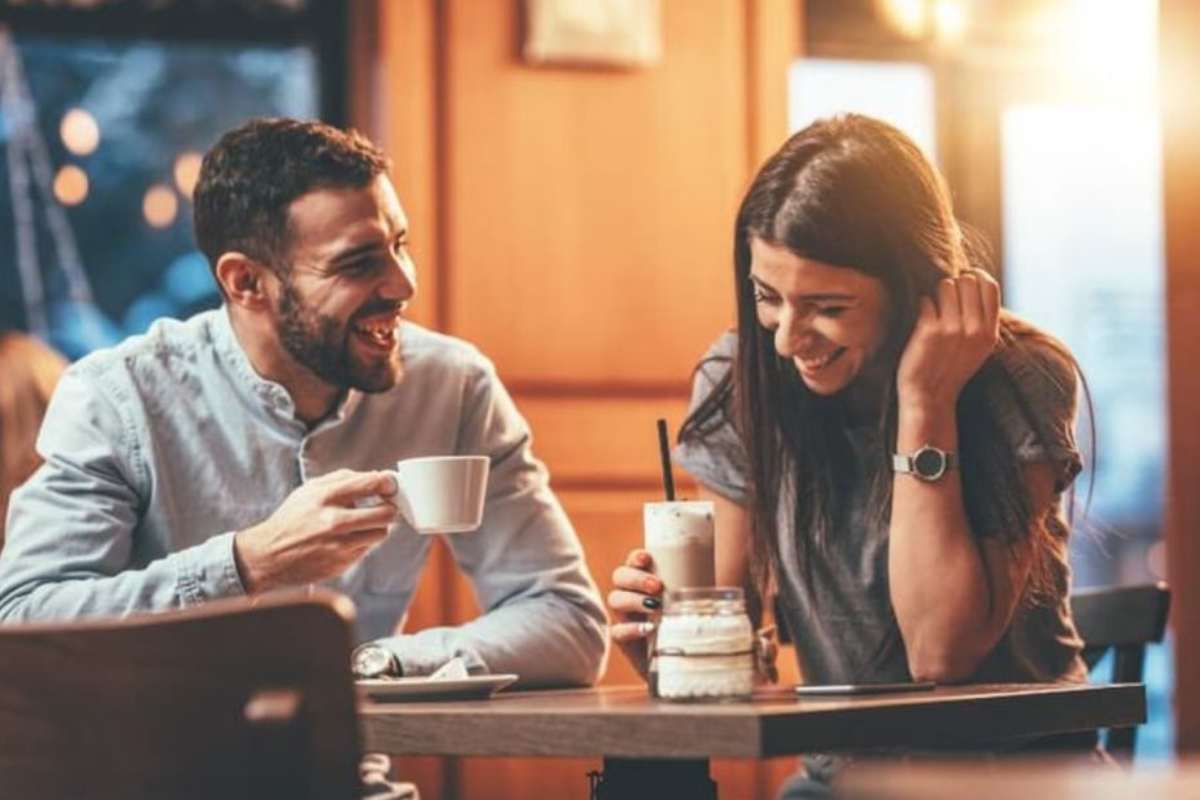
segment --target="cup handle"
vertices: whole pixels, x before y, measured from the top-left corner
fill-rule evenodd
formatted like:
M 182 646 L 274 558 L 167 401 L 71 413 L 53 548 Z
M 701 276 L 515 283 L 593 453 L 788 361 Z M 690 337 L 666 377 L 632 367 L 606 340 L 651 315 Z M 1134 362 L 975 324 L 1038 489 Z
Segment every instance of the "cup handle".
M 396 471 L 390 471 L 396 487 L 396 492 L 393 497 L 393 501 L 397 508 L 399 515 L 411 526 L 415 528 L 414 518 L 412 513 L 410 504 L 405 493 L 400 476 Z M 355 508 L 366 508 L 379 506 L 385 503 L 380 495 L 369 495 L 358 498 L 354 501 Z

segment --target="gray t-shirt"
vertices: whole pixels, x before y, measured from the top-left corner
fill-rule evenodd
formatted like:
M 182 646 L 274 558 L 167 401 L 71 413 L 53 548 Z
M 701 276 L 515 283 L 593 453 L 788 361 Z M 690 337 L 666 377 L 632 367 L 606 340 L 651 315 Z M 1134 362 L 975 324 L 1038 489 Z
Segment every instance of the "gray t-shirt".
M 888 529 L 869 517 L 867 469 L 855 470 L 836 514 L 836 532 L 815 557 L 808 572 L 801 567 L 796 545 L 794 484 L 789 475 L 784 477 L 776 520 L 781 563 L 776 571 L 782 620 L 793 637 L 804 681 L 811 683 L 890 682 L 911 680 L 903 644 L 891 609 L 887 565 Z M 1082 467 L 1073 432 L 1077 387 L 1073 366 L 1047 346 L 1034 344 L 1031 349 L 1006 348 L 1000 355 L 1026 401 L 1022 404 L 1007 391 L 991 398 L 1001 427 L 1022 463 L 1051 462 L 1057 470 L 1059 499 Z M 972 679 L 981 682 L 1086 681 L 1086 669 L 1079 655 L 1082 644 L 1071 619 L 1068 602 L 1070 574 L 1067 558 L 1068 524 L 1059 501 L 1046 523 L 1056 543 L 1049 567 L 1053 585 L 1052 598 L 1023 597 L 1009 629 Z M 747 455 L 736 432 L 728 421 L 700 438 L 682 443 L 675 451 L 674 460 L 704 485 L 740 505 L 749 506 L 751 491 Z M 731 367 L 736 347 L 736 333 L 722 335 L 704 357 L 695 375 L 691 407 L 693 411 Z M 858 429 L 847 432 L 858 465 L 881 447 L 873 430 Z M 1028 417 L 1036 414 L 1038 434 Z M 1039 358 L 1041 370 L 1029 361 Z

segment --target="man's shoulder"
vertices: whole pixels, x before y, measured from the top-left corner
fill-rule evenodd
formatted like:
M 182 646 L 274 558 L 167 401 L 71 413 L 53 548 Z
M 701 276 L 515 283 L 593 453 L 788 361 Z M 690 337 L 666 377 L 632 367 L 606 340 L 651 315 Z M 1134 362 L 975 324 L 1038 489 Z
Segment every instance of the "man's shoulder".
M 200 313 L 186 320 L 163 318 L 155 321 L 146 332 L 129 336 L 118 344 L 92 352 L 70 366 L 68 374 L 85 382 L 109 387 L 122 386 L 132 388 L 152 384 L 159 392 L 176 383 L 183 384 L 188 382 L 184 374 L 194 369 L 200 351 L 213 345 L 212 328 L 218 309 Z
M 473 375 L 482 372 L 490 372 L 494 369 L 491 362 L 474 344 L 450 335 L 434 331 L 406 320 L 401 331 L 402 357 L 408 374 L 459 372 Z

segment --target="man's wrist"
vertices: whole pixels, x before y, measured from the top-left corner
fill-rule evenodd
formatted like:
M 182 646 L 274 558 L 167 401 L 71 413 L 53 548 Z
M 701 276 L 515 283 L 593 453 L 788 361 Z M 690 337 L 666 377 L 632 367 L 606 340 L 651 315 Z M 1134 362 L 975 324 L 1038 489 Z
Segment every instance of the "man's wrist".
M 351 656 L 351 671 L 357 679 L 372 679 L 390 677 L 403 677 L 403 668 L 396 654 L 388 648 L 376 641 L 361 644 L 353 650 Z
M 234 563 L 243 587 L 247 595 L 257 593 L 260 589 L 260 579 L 250 565 L 250 559 L 247 560 L 245 538 L 250 528 L 234 532 L 232 546 Z

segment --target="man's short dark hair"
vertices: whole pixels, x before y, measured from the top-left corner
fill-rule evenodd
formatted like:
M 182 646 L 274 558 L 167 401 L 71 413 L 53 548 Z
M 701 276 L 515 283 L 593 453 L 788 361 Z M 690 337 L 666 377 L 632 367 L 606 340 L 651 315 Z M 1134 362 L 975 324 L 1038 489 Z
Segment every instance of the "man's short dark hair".
M 222 253 L 238 251 L 282 271 L 288 249 L 288 210 L 291 203 L 302 195 L 319 188 L 358 188 L 367 186 L 388 168 L 387 159 L 377 147 L 354 130 L 342 130 L 323 123 L 282 118 L 254 119 L 223 135 L 204 157 L 193 197 L 195 233 L 198 245 L 214 269 Z

